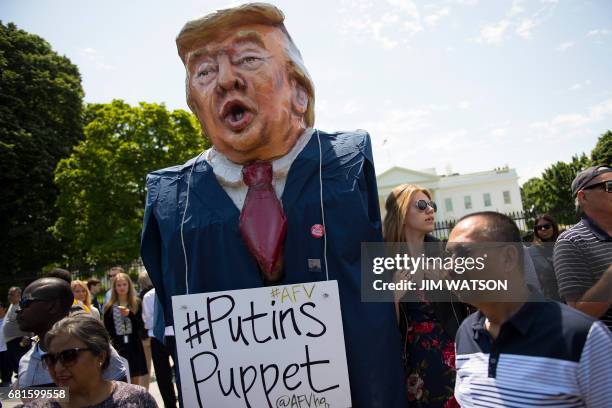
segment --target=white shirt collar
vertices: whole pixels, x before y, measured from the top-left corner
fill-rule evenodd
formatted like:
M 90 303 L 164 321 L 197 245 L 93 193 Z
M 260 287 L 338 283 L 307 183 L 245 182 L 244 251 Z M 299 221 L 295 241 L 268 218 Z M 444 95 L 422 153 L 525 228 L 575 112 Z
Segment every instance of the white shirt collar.
M 205 151 L 204 158 L 211 166 L 218 182 L 223 186 L 230 187 L 237 187 L 245 185 L 242 178 L 242 171 L 243 165 L 232 162 L 225 156 L 213 147 Z M 292 164 L 297 157 L 309 141 L 315 130 L 311 128 L 307 128 L 299 137 L 296 143 L 290 151 L 285 155 L 277 159 L 272 161 L 273 175 L 274 180 L 285 180 Z

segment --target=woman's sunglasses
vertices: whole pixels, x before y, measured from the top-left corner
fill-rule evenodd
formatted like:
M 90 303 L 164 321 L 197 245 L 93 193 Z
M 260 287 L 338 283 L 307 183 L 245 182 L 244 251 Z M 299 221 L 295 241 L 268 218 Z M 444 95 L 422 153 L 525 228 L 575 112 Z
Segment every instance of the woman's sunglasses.
M 540 231 L 545 230 L 547 230 L 551 228 L 553 226 L 550 224 L 541 224 L 543 225 L 538 225 L 536 226 L 536 230 Z
M 89 351 L 92 349 L 88 348 L 74 348 L 72 349 L 68 349 L 58 353 L 48 353 L 44 354 L 41 358 L 43 363 L 46 367 L 54 367 L 58 361 L 65 367 L 70 367 L 76 363 L 80 352 Z
M 421 211 L 425 211 L 426 210 L 428 206 L 432 208 L 435 213 L 437 210 L 437 206 L 435 202 L 433 201 L 422 200 L 418 200 L 415 204 L 417 208 Z

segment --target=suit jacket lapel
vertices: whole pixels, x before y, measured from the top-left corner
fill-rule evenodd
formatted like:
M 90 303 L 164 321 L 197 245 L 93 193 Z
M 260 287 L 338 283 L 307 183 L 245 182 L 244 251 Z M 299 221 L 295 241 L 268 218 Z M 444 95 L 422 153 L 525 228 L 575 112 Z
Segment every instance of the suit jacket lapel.
M 300 196 L 305 184 L 310 178 L 315 176 L 319 169 L 319 154 L 318 139 L 315 132 L 307 144 L 294 161 L 289 170 L 283 194 L 281 200 L 286 213 L 291 208 L 295 201 Z
M 221 219 L 228 220 L 235 220 L 236 226 L 240 214 L 239 210 L 217 180 L 215 176 L 212 168 L 209 163 L 203 160 L 202 163 L 197 165 L 197 171 L 194 171 L 191 183 L 190 192 L 196 209 L 198 205 L 205 207 Z

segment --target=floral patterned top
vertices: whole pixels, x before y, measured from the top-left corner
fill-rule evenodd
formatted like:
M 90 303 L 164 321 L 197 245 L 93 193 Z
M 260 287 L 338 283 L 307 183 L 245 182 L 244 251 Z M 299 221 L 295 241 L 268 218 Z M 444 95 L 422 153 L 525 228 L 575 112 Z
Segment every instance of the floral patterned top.
M 402 355 L 406 381 L 408 403 L 408 407 L 434 407 L 449 408 L 460 407 L 453 396 L 456 371 L 455 366 L 455 344 L 451 336 L 446 333 L 437 319 L 430 303 L 426 302 L 403 302 L 399 304 L 400 315 L 399 324 L 402 342 Z
M 146 389 L 140 386 L 118 381 L 113 381 L 113 386 L 112 391 L 108 398 L 98 404 L 91 405 L 82 408 L 158 408 L 156 401 Z M 23 408 L 60 408 L 63 406 L 56 401 L 45 399 L 37 399 L 25 404 Z

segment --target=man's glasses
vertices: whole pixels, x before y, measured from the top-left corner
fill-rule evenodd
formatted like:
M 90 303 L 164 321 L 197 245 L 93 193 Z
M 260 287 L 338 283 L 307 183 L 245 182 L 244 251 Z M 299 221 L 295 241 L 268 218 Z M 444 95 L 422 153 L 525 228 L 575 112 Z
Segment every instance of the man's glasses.
M 612 180 L 607 180 L 609 181 L 605 181 L 588 186 L 583 188 L 585 190 L 591 189 L 595 189 L 603 186 L 603 190 L 608 193 L 612 193 Z
M 435 202 L 433 201 L 422 200 L 418 200 L 415 204 L 417 208 L 421 211 L 425 211 L 426 210 L 428 206 L 432 208 L 435 213 L 437 210 L 437 206 Z
M 545 230 L 547 230 L 551 228 L 553 226 L 550 224 L 541 224 L 543 225 L 538 225 L 536 226 L 536 230 L 540 231 Z
M 91 351 L 91 348 L 73 348 L 62 351 L 58 353 L 47 353 L 41 356 L 43 364 L 47 367 L 54 367 L 58 361 L 65 367 L 69 367 L 76 364 L 80 352 Z
M 22 297 L 22 298 L 19 302 L 19 306 L 21 310 L 25 309 L 31 305 L 33 303 L 37 301 L 45 301 L 49 299 L 38 298 L 29 296 L 30 297 Z

